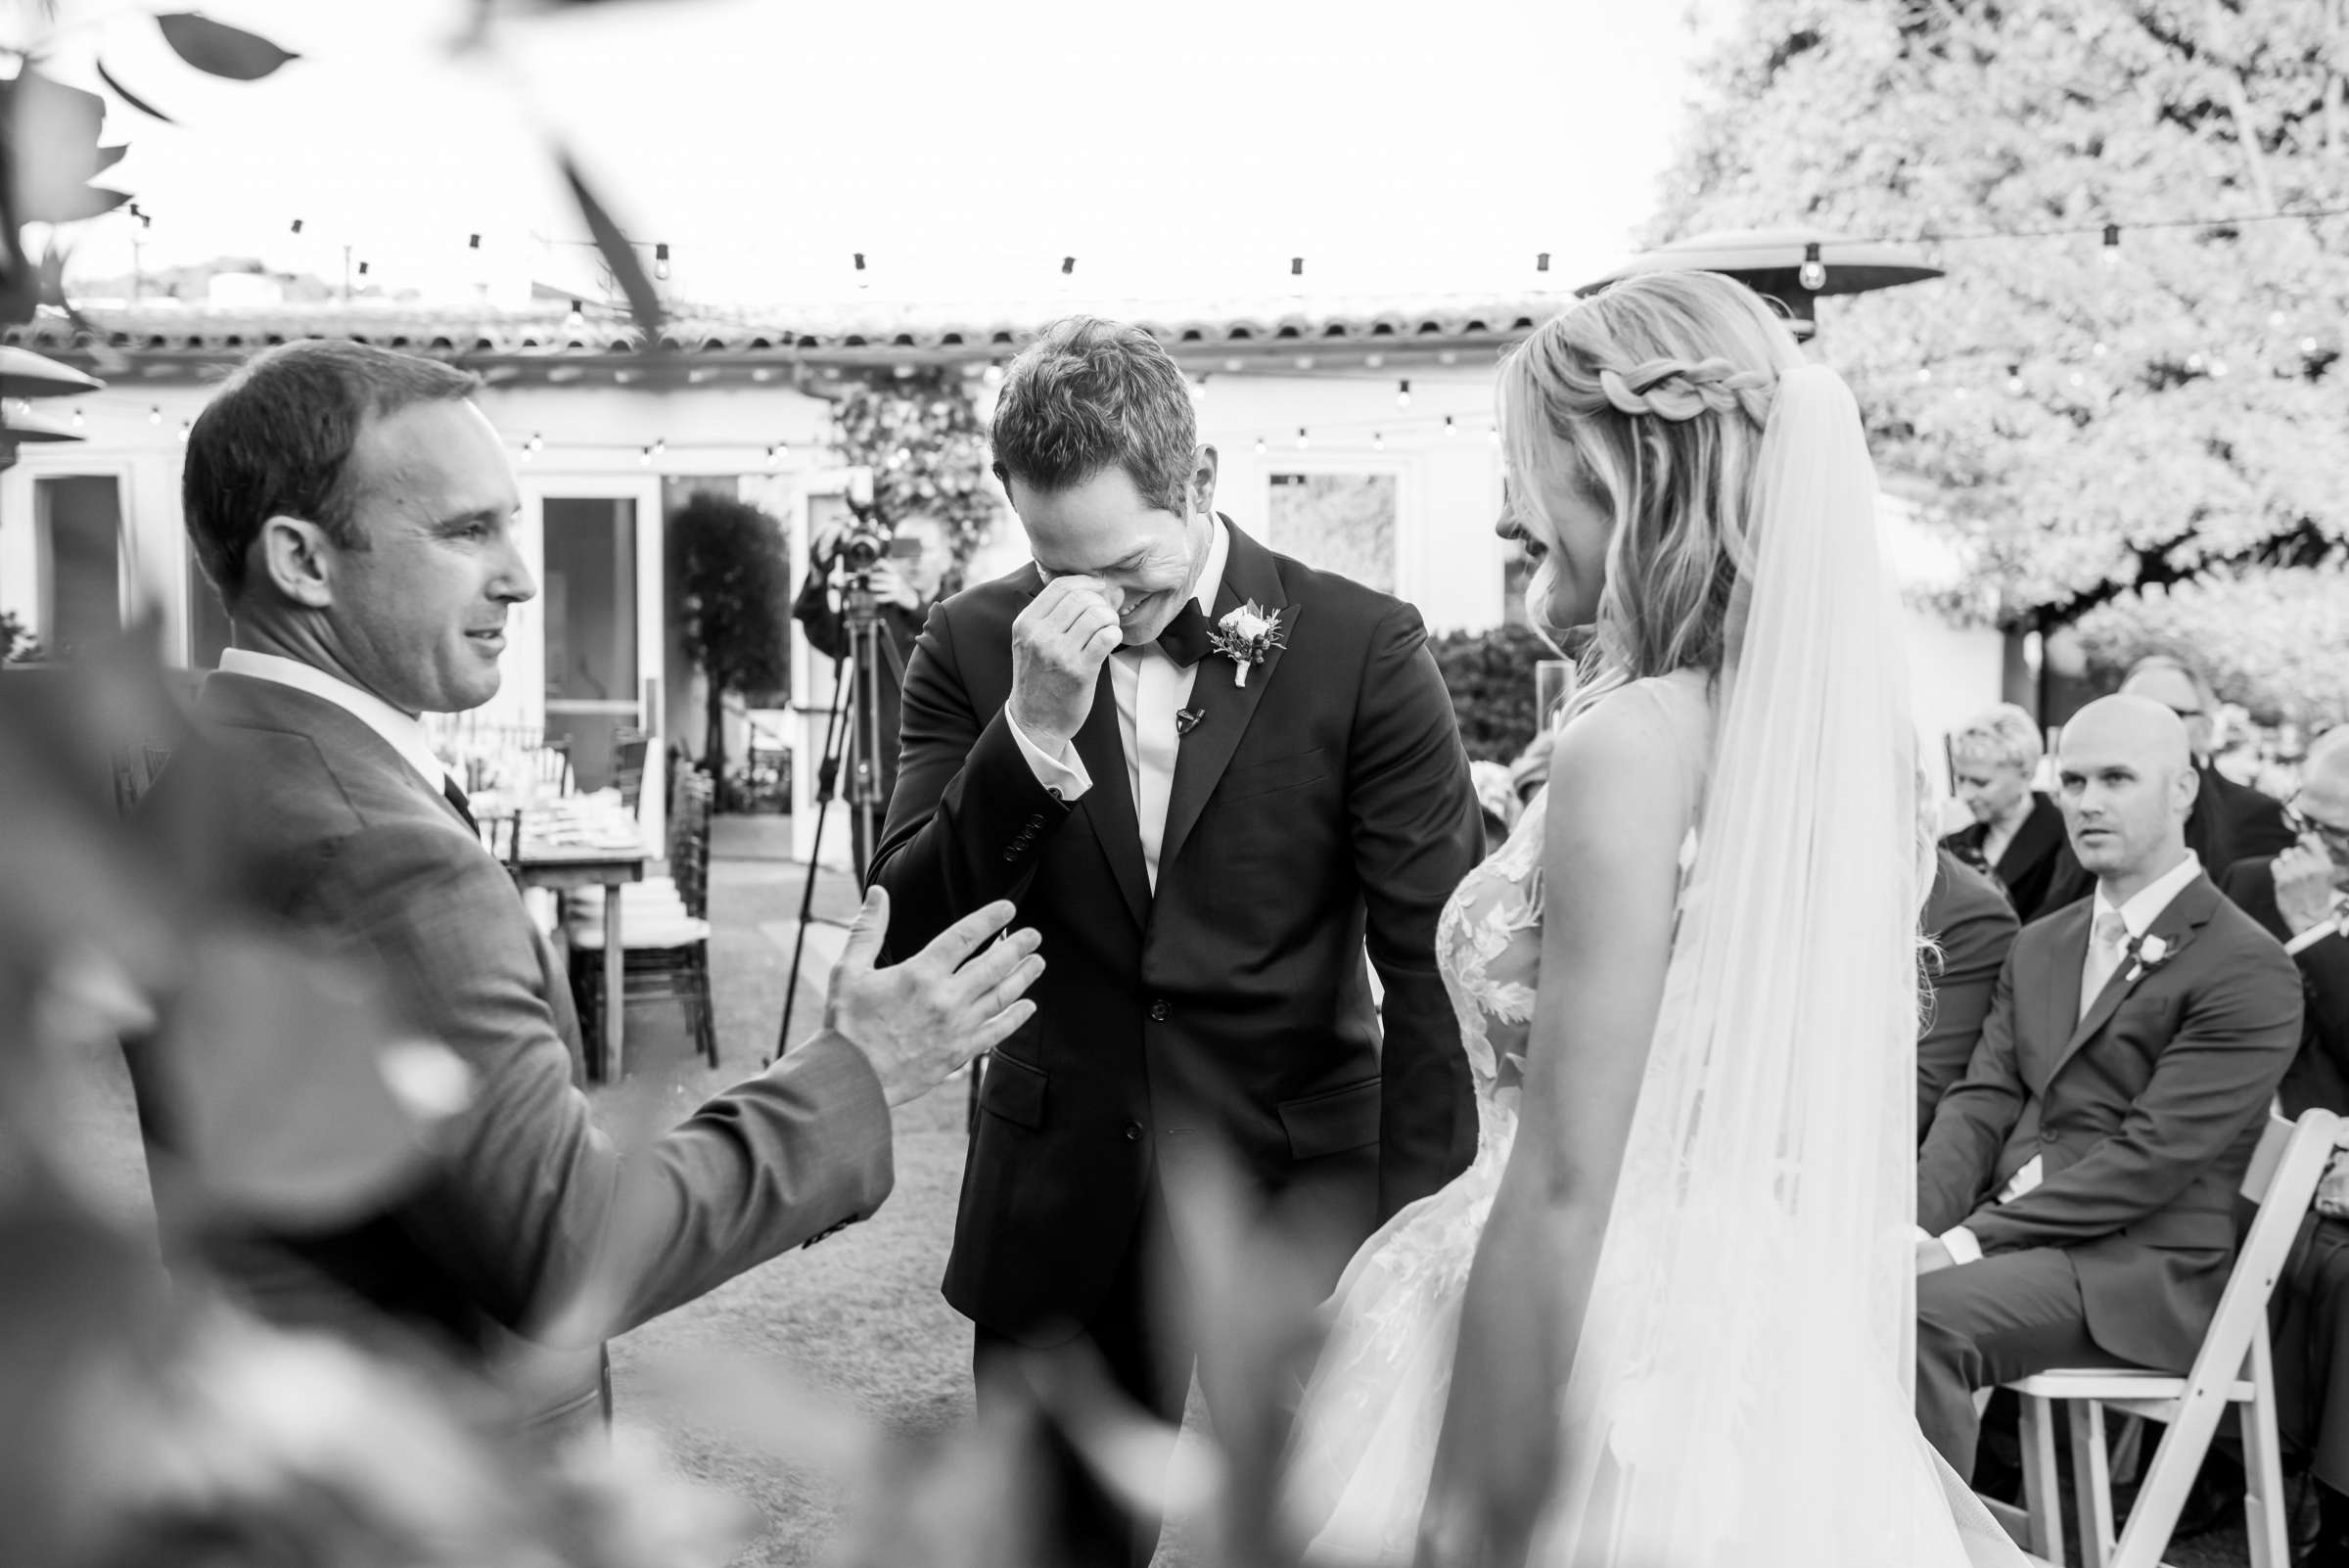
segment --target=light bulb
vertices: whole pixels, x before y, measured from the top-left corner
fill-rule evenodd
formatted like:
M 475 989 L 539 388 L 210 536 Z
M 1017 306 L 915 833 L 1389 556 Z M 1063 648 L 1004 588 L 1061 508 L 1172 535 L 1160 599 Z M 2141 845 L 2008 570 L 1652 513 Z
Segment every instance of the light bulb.
M 2100 340 L 2093 344 L 2092 352 L 2096 357 L 2100 358 L 2106 356 L 2109 351 L 2108 345 Z
M 162 418 L 162 413 L 159 405 L 151 405 L 150 418 L 151 425 L 161 425 Z
M 1805 258 L 1798 272 L 1798 280 L 1803 288 L 1817 294 L 1826 283 L 1826 269 L 1820 257 L 1820 246 L 1819 242 L 1811 242 L 1806 244 Z
M 1254 445 L 1254 449 L 1257 454 L 1264 454 L 1267 450 L 1267 443 L 1261 436 L 1256 438 Z
M 1399 382 L 1399 388 L 1396 401 L 1399 409 L 1409 407 L 1411 395 L 1409 379 L 1404 379 Z
M 765 466 L 771 470 L 777 466 L 778 458 L 778 449 L 776 445 L 770 443 L 765 450 Z
M 668 281 L 671 275 L 668 245 L 665 243 L 656 243 L 655 250 L 654 277 L 659 280 Z
M 2268 323 L 2271 328 L 2280 328 L 2285 325 L 2287 318 L 2284 311 L 2278 309 L 2271 312 L 2268 319 Z
M 1448 438 L 1456 436 L 1457 430 L 1453 416 L 1447 414 L 1444 420 L 1444 433 Z
M 2101 261 L 2108 268 L 2117 268 L 2120 260 L 2120 230 L 2117 224 L 2105 224 L 2102 233 Z
M 1381 433 L 1374 432 L 1371 442 L 1373 450 L 1383 450 L 1383 437 Z
M 71 421 L 72 428 L 78 430 L 84 427 L 84 414 L 82 409 L 77 406 L 72 410 Z
M 565 332 L 576 335 L 585 331 L 586 324 L 581 300 L 575 299 L 570 301 L 570 309 L 563 323 Z
M 651 467 L 653 452 L 650 446 L 640 448 L 640 466 Z
M 1308 435 L 1305 427 L 1299 427 L 1295 443 L 1298 450 L 1305 450 L 1308 445 Z
M 665 438 L 657 438 L 653 444 L 652 449 L 655 455 L 665 455 L 667 450 Z
M 982 373 L 982 382 L 990 387 L 998 386 L 1003 382 L 1005 373 L 1003 368 L 999 362 L 990 362 Z
M 2299 346 L 2303 353 L 2313 354 L 2318 348 L 2318 340 L 2313 336 L 2308 336 L 2301 339 Z

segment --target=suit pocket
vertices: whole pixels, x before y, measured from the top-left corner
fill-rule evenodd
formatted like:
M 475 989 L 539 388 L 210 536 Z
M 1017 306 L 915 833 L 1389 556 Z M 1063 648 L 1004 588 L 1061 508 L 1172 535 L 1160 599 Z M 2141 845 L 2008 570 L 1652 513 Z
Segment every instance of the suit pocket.
M 1031 1130 L 1042 1130 L 1048 1076 L 1041 1070 L 996 1052 L 988 1056 L 980 1097 L 981 1109 Z
M 1304 1160 L 1377 1144 L 1381 1130 L 1381 1081 L 1374 1078 L 1320 1094 L 1279 1103 L 1277 1108 L 1294 1159 Z
M 1216 790 L 1215 800 L 1226 804 L 1301 786 L 1329 777 L 1330 769 L 1326 747 L 1279 758 L 1267 761 L 1226 771 Z

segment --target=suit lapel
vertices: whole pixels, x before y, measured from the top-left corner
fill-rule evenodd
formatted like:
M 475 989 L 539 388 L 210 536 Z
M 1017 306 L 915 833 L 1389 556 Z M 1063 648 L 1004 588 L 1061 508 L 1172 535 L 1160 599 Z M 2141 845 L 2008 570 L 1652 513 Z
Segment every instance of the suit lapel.
M 1204 715 L 1179 742 L 1159 863 L 1162 881 L 1173 866 L 1213 791 L 1228 765 L 1277 669 L 1284 649 L 1274 645 L 1262 664 L 1250 669 L 1245 686 L 1235 683 L 1235 662 L 1212 651 L 1197 667 L 1190 707 Z M 1284 632 L 1293 639 L 1300 611 L 1287 603 L 1272 553 L 1223 519 L 1229 537 L 1229 551 L 1210 621 L 1217 621 L 1250 600 L 1269 611 L 1276 610 Z
M 2092 905 L 2085 900 L 2056 914 L 2052 943 L 2036 949 L 2034 969 L 2029 975 L 2018 968 L 2017 985 L 2026 988 L 2025 994 L 2036 998 L 2040 1025 L 2033 1037 L 2044 1052 L 2051 1042 L 2059 1047 L 2035 1064 L 2045 1070 L 2030 1076 L 2036 1092 L 2043 1094 L 2062 1054 L 2060 1043 L 2068 1038 L 2080 1014 L 2080 985 L 2087 947 Z
M 1110 667 L 1106 660 L 1099 671 L 1093 704 L 1073 744 L 1092 784 L 1080 805 L 1096 835 L 1128 908 L 1138 926 L 1146 921 L 1150 899 L 1148 875 L 1140 847 L 1135 804 L 1132 797 Z
M 2219 894 L 2206 875 L 2199 875 L 2178 894 L 2149 926 L 2146 935 L 2160 938 L 2175 950 L 2182 946 L 2191 932 L 2206 923 L 2217 906 Z M 2128 978 L 2135 964 L 2124 958 L 2088 1012 L 2070 1034 L 2050 1074 L 2050 1080 L 2085 1044 L 2102 1031 L 2123 999 L 2133 991 L 2137 982 Z M 2085 957 L 2084 942 L 2080 950 Z

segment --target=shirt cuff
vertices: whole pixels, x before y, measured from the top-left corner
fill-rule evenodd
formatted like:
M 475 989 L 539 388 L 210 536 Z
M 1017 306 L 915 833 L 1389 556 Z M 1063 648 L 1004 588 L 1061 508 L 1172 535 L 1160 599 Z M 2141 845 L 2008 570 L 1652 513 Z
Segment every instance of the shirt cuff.
M 1073 803 L 1090 789 L 1092 782 L 1082 761 L 1072 751 L 1065 761 L 1048 753 L 1026 732 L 1006 707 L 1003 716 L 1014 741 L 1038 783 L 1064 803 Z
M 2342 934 L 2339 925 L 2333 920 L 2326 920 L 2295 936 L 2285 943 L 2284 947 L 2287 954 L 2295 956 L 2328 938 Z
M 1982 1246 L 1972 1232 L 1962 1224 L 1945 1232 L 1938 1238 L 1949 1252 L 1955 1264 L 1961 1266 L 1981 1261 L 1983 1254 Z

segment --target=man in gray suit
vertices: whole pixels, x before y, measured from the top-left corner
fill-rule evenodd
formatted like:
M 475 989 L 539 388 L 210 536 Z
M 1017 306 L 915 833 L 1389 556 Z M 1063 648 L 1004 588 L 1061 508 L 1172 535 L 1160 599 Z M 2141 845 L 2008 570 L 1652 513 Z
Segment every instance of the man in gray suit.
M 511 1391 L 525 1422 L 564 1429 L 610 1412 L 601 1340 L 704 1293 L 749 1268 L 873 1213 L 893 1185 L 890 1106 L 916 1097 L 1029 1018 L 1036 938 L 1024 931 L 972 957 L 1012 916 L 1008 901 L 979 909 L 900 966 L 874 969 L 887 922 L 886 898 L 869 899 L 832 986 L 823 1027 L 771 1070 L 717 1096 L 649 1147 L 621 1156 L 571 1081 L 576 1026 L 561 968 L 426 742 L 419 713 L 472 710 L 495 695 L 509 608 L 535 593 L 513 533 L 520 499 L 502 442 L 472 400 L 477 379 L 444 365 L 345 342 L 308 341 L 258 354 L 207 405 L 191 432 L 182 487 L 194 551 L 230 610 L 237 637 L 200 702 L 201 734 L 159 780 L 147 809 L 198 821 L 228 892 L 296 934 L 375 970 L 408 1029 L 447 1046 L 469 1067 L 474 1092 L 424 1177 L 380 1211 L 322 1233 L 207 1233 L 202 1261 L 266 1318 L 376 1340 L 425 1341 L 483 1371 L 528 1368 Z M 150 1143 L 170 1149 L 167 1102 L 133 1059 Z
M 2300 984 L 2280 945 L 2219 893 L 2184 841 L 2197 784 L 2183 724 L 2143 697 L 2116 696 L 2089 705 L 2064 729 L 2059 760 L 2060 800 L 2075 853 L 2096 882 L 2095 896 L 2025 927 L 2012 945 L 1965 1078 L 1942 1100 L 1918 1158 L 1916 1404 L 1923 1432 L 1961 1477 L 1972 1474 L 1978 1430 L 1973 1392 L 2057 1365 L 2133 1364 L 2182 1374 L 2190 1365 L 2224 1287 L 2236 1246 L 2234 1206 L 2272 1095 L 2300 1043 Z

